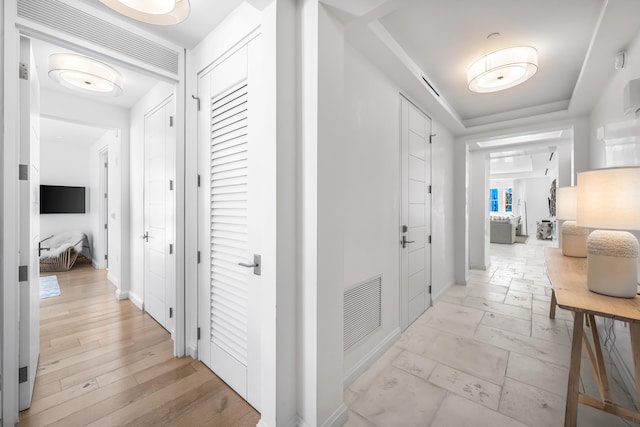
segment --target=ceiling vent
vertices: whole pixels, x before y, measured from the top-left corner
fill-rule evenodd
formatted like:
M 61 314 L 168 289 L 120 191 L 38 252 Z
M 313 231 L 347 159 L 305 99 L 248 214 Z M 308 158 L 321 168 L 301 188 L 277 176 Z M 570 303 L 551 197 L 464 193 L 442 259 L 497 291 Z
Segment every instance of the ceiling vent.
M 179 68 L 179 53 L 160 44 L 154 42 L 81 10 L 75 8 L 57 0 L 18 0 L 18 17 L 28 20 L 52 29 L 109 49 L 120 54 L 124 55 L 170 73 L 177 75 Z

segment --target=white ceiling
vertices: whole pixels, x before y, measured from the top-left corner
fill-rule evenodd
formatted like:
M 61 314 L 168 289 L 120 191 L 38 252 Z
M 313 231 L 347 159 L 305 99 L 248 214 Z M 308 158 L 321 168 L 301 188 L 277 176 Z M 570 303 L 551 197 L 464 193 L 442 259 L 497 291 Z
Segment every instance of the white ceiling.
M 616 53 L 625 49 L 640 31 L 640 1 L 636 0 L 392 0 L 360 0 L 357 8 L 349 9 L 343 0 L 325 0 L 345 24 L 347 40 L 380 68 L 408 94 L 457 135 L 480 133 L 586 114 L 591 110 L 601 90 L 615 71 L 613 66 Z M 466 73 L 468 66 L 486 52 L 515 45 L 531 45 L 539 51 L 539 72 L 522 85 L 500 92 L 484 94 L 474 93 L 467 89 Z M 422 75 L 427 78 L 439 94 L 435 95 L 421 80 Z M 487 35 L 495 32 L 502 34 L 487 41 Z
M 90 145 L 99 140 L 109 130 L 90 126 L 45 117 L 41 117 L 40 121 L 41 143 L 46 144 L 53 143 L 76 144 Z

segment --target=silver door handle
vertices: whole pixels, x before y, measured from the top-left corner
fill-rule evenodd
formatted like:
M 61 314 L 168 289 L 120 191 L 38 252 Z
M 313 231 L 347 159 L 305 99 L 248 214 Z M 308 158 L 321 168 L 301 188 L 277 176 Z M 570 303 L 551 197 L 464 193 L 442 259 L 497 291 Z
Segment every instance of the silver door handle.
M 252 264 L 241 262 L 238 263 L 240 266 L 248 268 L 253 268 L 253 274 L 260 276 L 261 274 L 261 255 L 255 254 L 254 254 L 253 258 L 253 262 Z
M 406 240 L 406 236 L 404 234 L 402 237 L 402 247 L 405 248 L 406 248 L 407 243 L 413 243 L 416 241 L 410 241 Z
M 146 233 L 142 236 L 140 237 L 143 239 L 148 242 L 149 235 L 148 232 L 144 232 Z

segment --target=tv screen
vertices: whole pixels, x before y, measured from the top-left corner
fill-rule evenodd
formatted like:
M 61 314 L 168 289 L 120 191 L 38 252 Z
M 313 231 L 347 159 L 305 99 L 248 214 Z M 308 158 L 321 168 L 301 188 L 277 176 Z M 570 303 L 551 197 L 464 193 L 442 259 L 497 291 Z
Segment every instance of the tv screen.
M 44 185 L 40 185 L 40 214 L 85 213 L 85 187 L 58 186 Z

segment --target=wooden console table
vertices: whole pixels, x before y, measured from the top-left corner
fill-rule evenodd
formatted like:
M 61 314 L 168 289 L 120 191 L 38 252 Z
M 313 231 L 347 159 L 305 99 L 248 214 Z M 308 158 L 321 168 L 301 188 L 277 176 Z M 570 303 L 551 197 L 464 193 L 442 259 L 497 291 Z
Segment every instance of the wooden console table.
M 575 427 L 577 422 L 577 412 L 579 402 L 636 422 L 640 422 L 640 412 L 613 404 L 597 327 L 595 321 L 595 315 L 611 318 L 629 323 L 630 336 L 634 362 L 636 390 L 638 401 L 640 401 L 640 296 L 630 299 L 605 296 L 589 291 L 586 282 L 586 258 L 564 257 L 559 249 L 545 248 L 545 258 L 547 273 L 552 285 L 552 297 L 549 317 L 555 318 L 555 305 L 574 312 L 574 320 L 565 416 L 565 427 Z M 580 368 L 583 345 L 585 349 L 600 392 L 600 400 L 579 392 Z M 591 332 L 593 347 L 584 333 L 585 319 Z

